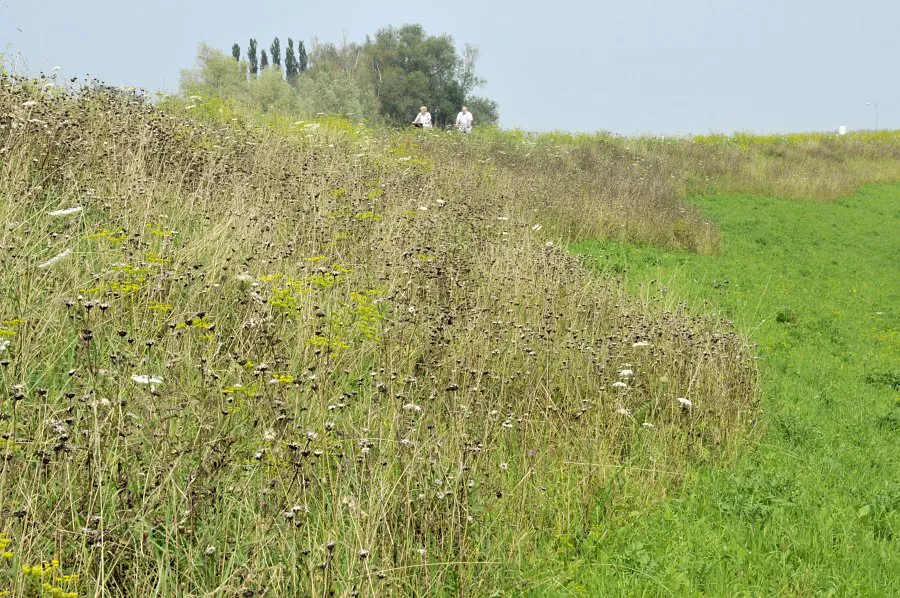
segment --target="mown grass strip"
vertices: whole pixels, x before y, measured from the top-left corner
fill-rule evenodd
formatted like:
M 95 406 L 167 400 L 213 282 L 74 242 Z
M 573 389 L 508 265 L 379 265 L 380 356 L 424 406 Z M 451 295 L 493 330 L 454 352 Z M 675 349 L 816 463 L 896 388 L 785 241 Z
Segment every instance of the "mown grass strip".
M 805 203 L 740 195 L 698 198 L 695 203 L 722 228 L 725 249 L 720 256 L 704 256 L 608 242 L 584 242 L 573 249 L 596 260 L 598 267 L 620 273 L 647 302 L 687 302 L 695 311 L 720 311 L 758 345 L 762 393 L 761 439 L 727 468 L 708 467 L 691 476 L 681 491 L 662 504 L 647 504 L 637 492 L 621 503 L 603 533 L 594 533 L 570 559 L 568 590 L 588 595 L 658 595 L 659 589 L 650 574 L 678 595 L 785 595 L 888 596 L 900 593 L 896 573 L 900 568 L 900 443 L 900 399 L 897 381 L 900 376 L 900 187 L 875 185 L 834 203 Z M 609 564 L 633 568 L 631 572 Z

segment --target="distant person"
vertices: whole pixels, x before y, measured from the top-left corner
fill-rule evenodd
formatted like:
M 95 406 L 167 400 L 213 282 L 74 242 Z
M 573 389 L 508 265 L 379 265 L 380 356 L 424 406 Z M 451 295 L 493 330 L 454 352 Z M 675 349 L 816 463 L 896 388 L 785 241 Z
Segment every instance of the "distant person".
M 432 119 L 431 115 L 428 111 L 426 106 L 422 106 L 420 109 L 420 113 L 418 114 L 413 122 L 414 125 L 421 128 L 432 128 Z
M 467 106 L 463 105 L 456 118 L 456 125 L 459 131 L 467 134 L 471 132 L 474 120 L 474 116 L 468 110 Z

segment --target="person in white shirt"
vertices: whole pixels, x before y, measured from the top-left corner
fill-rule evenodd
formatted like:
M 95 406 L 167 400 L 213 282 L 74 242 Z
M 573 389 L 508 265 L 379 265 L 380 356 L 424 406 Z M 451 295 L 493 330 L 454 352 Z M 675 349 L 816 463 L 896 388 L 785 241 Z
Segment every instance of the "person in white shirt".
M 456 125 L 459 131 L 463 133 L 469 133 L 471 132 L 474 119 L 473 115 L 468 111 L 467 106 L 463 105 L 456 118 Z
M 424 128 L 432 128 L 432 118 L 425 105 L 420 108 L 420 113 L 416 117 L 413 122 L 414 125 Z

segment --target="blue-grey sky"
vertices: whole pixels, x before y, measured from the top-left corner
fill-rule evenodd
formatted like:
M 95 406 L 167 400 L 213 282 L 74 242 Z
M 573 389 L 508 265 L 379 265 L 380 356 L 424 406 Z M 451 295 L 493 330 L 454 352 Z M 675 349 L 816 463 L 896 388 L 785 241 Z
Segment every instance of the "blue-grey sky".
M 878 127 L 900 129 L 900 34 L 900 2 L 893 0 L 631 0 L 627 2 L 594 0 L 442 2 L 387 0 L 333 0 L 0 0 L 0 49 L 5 48 L 7 60 L 24 61 L 32 72 L 60 65 L 63 75 L 94 75 L 111 84 L 175 91 L 181 69 L 192 66 L 200 40 L 227 51 L 236 40 L 244 52 L 248 37 L 256 37 L 265 48 L 274 36 L 285 38 L 358 41 L 383 26 L 419 22 L 432 34 L 449 33 L 460 46 L 468 41 L 481 49 L 478 72 L 489 80 L 482 92 L 500 103 L 502 126 L 536 130 L 609 131 L 624 133 L 774 132 L 871 128 L 875 126 L 875 108 L 866 102 L 878 103 Z

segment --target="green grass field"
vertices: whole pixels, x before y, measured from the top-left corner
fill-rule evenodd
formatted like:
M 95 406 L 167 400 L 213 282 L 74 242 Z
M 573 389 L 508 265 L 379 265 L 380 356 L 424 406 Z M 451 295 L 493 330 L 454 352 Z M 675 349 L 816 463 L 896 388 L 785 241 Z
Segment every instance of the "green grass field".
M 612 520 L 600 525 L 574 553 L 558 586 L 585 595 L 900 596 L 900 395 L 900 187 L 874 186 L 832 203 L 800 202 L 738 195 L 700 198 L 694 202 L 722 229 L 724 250 L 716 257 L 605 242 L 585 242 L 572 249 L 595 259 L 598 267 L 621 272 L 629 285 L 649 302 L 687 302 L 693 311 L 720 311 L 759 346 L 762 409 L 757 436 L 730 465 L 697 470 L 671 498 L 649 506 L 639 498 L 614 506 Z

